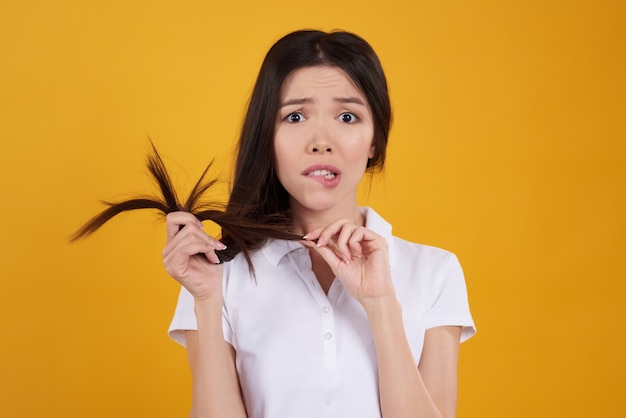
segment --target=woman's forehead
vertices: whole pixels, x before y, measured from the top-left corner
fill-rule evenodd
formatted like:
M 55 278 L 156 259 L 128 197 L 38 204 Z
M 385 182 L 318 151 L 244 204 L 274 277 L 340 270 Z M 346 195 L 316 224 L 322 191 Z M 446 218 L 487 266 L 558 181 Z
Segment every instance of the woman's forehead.
M 323 65 L 324 66 L 303 67 L 293 71 L 285 80 L 281 89 L 281 101 L 301 98 L 305 98 L 311 95 L 322 95 L 329 94 L 337 96 L 350 97 L 359 97 L 363 102 L 367 103 L 366 97 L 346 72 L 339 67 Z

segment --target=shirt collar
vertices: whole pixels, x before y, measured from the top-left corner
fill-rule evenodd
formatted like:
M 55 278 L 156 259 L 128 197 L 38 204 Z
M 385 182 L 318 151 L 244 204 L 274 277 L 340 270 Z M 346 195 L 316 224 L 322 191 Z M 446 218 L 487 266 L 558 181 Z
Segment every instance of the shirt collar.
M 385 238 L 388 244 L 389 252 L 389 260 L 391 265 L 393 265 L 395 254 L 393 246 L 392 233 L 392 229 L 391 225 L 372 209 L 367 207 L 361 207 L 359 210 L 365 221 L 365 227 L 371 230 Z M 293 251 L 305 248 L 299 242 L 295 241 L 280 240 L 270 239 L 260 250 L 263 254 L 274 266 L 278 265 L 284 256 Z

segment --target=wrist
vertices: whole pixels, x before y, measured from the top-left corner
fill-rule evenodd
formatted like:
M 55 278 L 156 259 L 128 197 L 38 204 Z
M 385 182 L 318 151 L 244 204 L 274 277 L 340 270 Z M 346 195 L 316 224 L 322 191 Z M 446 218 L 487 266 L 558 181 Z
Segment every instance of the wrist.
M 374 298 L 369 298 L 362 301 L 361 303 L 367 315 L 370 320 L 376 318 L 388 318 L 399 315 L 401 316 L 402 308 L 398 300 L 395 295 L 389 295 L 389 296 Z
M 201 313 L 212 313 L 219 312 L 220 316 L 223 305 L 223 299 L 222 295 L 220 290 L 220 292 L 215 292 L 215 294 L 203 296 L 194 296 L 194 307 L 196 314 Z
M 391 342 L 395 344 L 403 338 L 406 338 L 404 327 L 402 311 L 402 306 L 394 295 L 394 297 L 378 298 L 374 300 L 370 300 L 363 304 L 374 339 L 376 347 L 382 347 Z

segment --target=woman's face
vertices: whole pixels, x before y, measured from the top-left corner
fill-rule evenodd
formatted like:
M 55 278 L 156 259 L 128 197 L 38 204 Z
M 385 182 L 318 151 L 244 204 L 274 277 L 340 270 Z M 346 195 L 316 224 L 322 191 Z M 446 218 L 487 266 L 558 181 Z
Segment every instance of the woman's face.
M 277 177 L 290 196 L 292 209 L 320 211 L 334 209 L 353 210 L 356 205 L 356 189 L 366 169 L 368 159 L 374 156 L 373 138 L 374 128 L 370 107 L 365 97 L 343 70 L 329 66 L 303 67 L 295 71 L 286 79 L 281 89 L 280 106 L 276 119 L 274 143 Z

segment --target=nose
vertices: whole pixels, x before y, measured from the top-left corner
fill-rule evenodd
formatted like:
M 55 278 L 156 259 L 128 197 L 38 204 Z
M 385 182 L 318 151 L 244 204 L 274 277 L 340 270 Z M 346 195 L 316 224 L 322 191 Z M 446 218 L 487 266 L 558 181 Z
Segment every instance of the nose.
M 333 134 L 330 130 L 328 126 L 321 121 L 319 121 L 314 127 L 311 133 L 310 141 L 309 146 L 309 151 L 314 154 L 321 154 L 328 153 L 332 152 L 331 138 Z
M 310 149 L 311 152 L 317 154 L 329 153 L 332 152 L 332 148 L 328 145 L 322 144 L 313 144 Z

